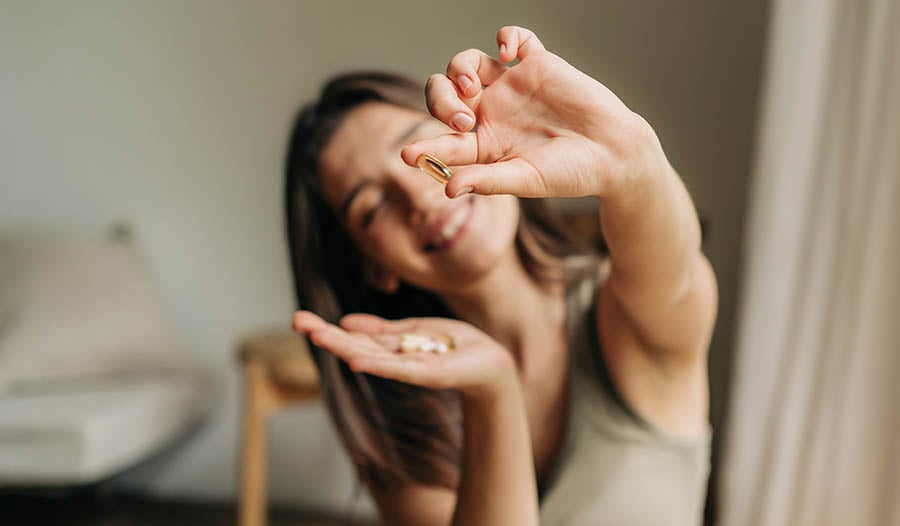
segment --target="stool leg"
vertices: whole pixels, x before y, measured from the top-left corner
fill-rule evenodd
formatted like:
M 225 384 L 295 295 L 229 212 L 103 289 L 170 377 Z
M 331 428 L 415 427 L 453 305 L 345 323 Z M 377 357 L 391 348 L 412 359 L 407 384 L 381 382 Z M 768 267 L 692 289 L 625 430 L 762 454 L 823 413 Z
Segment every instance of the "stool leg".
M 242 464 L 241 477 L 240 526 L 265 526 L 267 522 L 267 481 L 266 428 L 270 402 L 270 394 L 264 364 L 250 359 L 244 366 L 245 373 Z

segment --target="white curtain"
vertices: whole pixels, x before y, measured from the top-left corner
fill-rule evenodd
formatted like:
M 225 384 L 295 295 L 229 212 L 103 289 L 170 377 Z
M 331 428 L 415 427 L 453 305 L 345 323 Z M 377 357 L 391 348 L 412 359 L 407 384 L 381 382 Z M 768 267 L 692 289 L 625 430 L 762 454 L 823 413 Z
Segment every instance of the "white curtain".
M 900 525 L 900 0 L 774 0 L 744 260 L 741 310 L 728 426 L 725 430 L 719 509 L 720 523 L 728 526 L 787 525 Z

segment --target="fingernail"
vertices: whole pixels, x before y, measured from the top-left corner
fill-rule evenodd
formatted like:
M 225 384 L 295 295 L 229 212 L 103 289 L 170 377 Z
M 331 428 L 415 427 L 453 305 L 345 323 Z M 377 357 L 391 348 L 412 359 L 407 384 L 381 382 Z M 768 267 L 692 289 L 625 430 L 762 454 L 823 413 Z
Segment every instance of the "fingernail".
M 472 192 L 473 191 L 473 187 L 469 186 L 465 186 L 458 190 L 454 196 L 454 199 Z
M 501 43 L 499 50 L 500 54 L 504 54 L 507 48 L 507 47 L 505 43 Z
M 461 112 L 456 114 L 452 117 L 450 121 L 452 126 L 459 131 L 464 131 L 468 129 L 473 123 L 473 119 L 468 115 Z
M 458 80 L 458 84 L 460 85 L 462 93 L 466 93 L 473 84 L 469 77 L 465 75 L 461 75 Z

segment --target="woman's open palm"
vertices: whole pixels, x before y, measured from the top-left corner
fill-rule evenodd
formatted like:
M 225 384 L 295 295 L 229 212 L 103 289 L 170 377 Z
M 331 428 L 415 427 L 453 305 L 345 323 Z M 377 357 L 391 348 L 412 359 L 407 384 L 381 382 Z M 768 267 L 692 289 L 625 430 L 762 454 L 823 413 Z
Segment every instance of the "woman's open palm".
M 311 311 L 299 311 L 294 315 L 293 326 L 296 331 L 307 334 L 313 344 L 330 352 L 345 362 L 354 370 L 429 388 L 438 389 L 450 388 L 475 395 L 489 393 L 509 373 L 515 370 L 511 355 L 497 342 L 478 329 L 464 322 L 441 318 L 411 318 L 392 322 L 369 314 L 350 314 L 341 319 L 340 326 L 328 323 Z M 454 339 L 455 348 L 445 353 L 427 352 L 399 352 L 401 335 L 408 333 L 429 337 L 441 334 L 449 335 Z

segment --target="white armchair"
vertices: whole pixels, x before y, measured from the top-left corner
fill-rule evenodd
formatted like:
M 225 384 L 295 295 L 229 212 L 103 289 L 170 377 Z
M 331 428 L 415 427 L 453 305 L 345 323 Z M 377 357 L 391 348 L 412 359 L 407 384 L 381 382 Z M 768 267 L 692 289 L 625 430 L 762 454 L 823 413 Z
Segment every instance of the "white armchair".
M 180 436 L 204 414 L 212 385 L 211 377 L 198 369 L 181 345 L 156 293 L 149 271 L 126 231 L 119 229 L 116 236 L 100 237 L 0 231 L 0 486 L 53 486 L 85 484 L 103 480 L 139 462 Z

